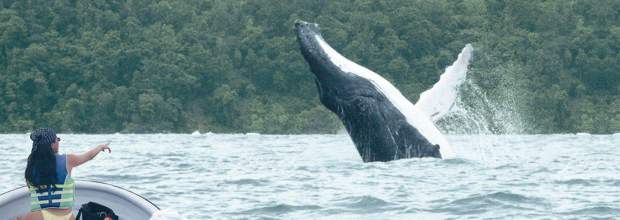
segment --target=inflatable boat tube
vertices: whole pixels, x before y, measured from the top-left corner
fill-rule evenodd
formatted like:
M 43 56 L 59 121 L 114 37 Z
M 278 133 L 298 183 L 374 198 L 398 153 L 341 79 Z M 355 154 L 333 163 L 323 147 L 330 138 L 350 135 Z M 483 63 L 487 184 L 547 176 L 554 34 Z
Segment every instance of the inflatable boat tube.
M 121 219 L 134 220 L 147 220 L 160 209 L 157 206 L 145 198 L 125 189 L 112 185 L 104 183 L 91 181 L 76 181 L 76 197 L 75 206 L 73 207 L 74 215 L 76 215 L 81 205 L 92 201 L 106 206 L 112 209 Z M 26 215 L 30 210 L 30 195 L 28 190 L 25 186 L 0 194 L 0 220 L 15 220 L 16 217 Z

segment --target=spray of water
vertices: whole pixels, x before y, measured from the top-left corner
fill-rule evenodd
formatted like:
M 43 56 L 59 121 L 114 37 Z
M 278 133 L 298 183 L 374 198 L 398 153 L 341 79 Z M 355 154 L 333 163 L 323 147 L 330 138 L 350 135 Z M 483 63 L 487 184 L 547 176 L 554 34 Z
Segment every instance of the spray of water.
M 514 80 L 506 85 L 502 85 L 501 89 L 494 91 L 493 95 L 488 95 L 476 82 L 475 78 L 469 76 L 459 90 L 459 94 L 455 106 L 450 113 L 436 123 L 443 134 L 449 134 L 453 137 L 458 138 L 476 139 L 474 146 L 456 146 L 460 157 L 477 161 L 487 164 L 493 163 L 492 158 L 486 157 L 493 151 L 497 150 L 497 146 L 502 144 L 506 140 L 505 135 L 525 133 L 526 125 L 520 114 L 520 98 L 518 94 L 519 88 Z M 476 70 L 472 69 L 469 73 L 472 75 L 476 75 Z
M 503 134 L 518 134 L 523 133 L 525 126 L 520 116 L 516 99 L 511 90 L 507 89 L 498 98 L 489 99 L 485 93 L 472 79 L 467 79 L 461 90 L 461 95 L 456 99 L 456 104 L 452 111 L 444 118 L 437 123 L 443 133 L 465 135 L 480 135 Z

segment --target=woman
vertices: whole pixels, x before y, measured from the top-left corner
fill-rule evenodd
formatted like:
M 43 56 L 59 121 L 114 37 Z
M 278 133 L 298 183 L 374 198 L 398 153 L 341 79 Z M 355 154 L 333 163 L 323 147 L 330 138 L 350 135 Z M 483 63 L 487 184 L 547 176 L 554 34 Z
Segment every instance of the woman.
M 53 129 L 45 128 L 41 128 L 36 130 L 31 133 L 30 138 L 33 142 L 31 152 L 28 158 L 25 173 L 26 182 L 31 194 L 31 212 L 24 218 L 27 220 L 71 220 L 75 219 L 72 212 L 72 208 L 75 200 L 74 182 L 71 176 L 71 172 L 74 167 L 77 167 L 94 158 L 98 153 L 106 150 L 111 154 L 111 150 L 106 144 L 100 145 L 82 154 L 58 155 L 60 138 L 57 137 Z

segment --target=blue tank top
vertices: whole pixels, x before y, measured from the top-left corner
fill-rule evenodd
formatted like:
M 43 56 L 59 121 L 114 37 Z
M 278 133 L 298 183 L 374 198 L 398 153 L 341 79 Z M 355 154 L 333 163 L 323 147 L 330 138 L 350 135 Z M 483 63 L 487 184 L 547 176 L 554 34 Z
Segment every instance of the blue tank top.
M 32 185 L 28 185 L 31 196 L 31 211 L 35 211 L 48 208 L 71 208 L 74 206 L 75 198 L 75 185 L 73 180 L 67 171 L 66 162 L 67 164 L 66 155 L 60 155 L 56 154 L 56 172 L 57 178 L 56 185 L 46 186 L 38 188 Z

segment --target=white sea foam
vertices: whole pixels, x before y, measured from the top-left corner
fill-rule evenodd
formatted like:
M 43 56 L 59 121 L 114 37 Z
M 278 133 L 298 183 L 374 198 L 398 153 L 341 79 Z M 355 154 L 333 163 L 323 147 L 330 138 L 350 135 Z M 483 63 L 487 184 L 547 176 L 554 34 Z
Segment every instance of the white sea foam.
M 454 158 L 456 154 L 451 146 L 446 139 L 440 132 L 434 124 L 431 118 L 426 111 L 422 110 L 414 105 L 406 98 L 389 82 L 379 75 L 364 67 L 347 59 L 331 47 L 320 35 L 315 35 L 316 39 L 320 46 L 325 52 L 333 63 L 337 66 L 344 72 L 351 73 L 369 80 L 381 93 L 385 95 L 406 118 L 408 122 L 417 129 L 422 135 L 428 139 L 430 143 L 440 145 L 440 151 L 443 158 Z M 457 61 L 453 71 L 449 68 L 445 72 L 453 72 L 457 74 L 448 74 L 447 79 L 453 78 L 453 75 L 458 75 L 463 65 L 468 65 L 471 54 L 471 46 L 467 45 Z M 445 83 L 447 85 L 452 85 L 455 83 Z M 438 92 L 430 92 L 430 94 L 434 94 Z M 452 102 L 454 102 L 454 98 L 451 98 Z M 441 104 L 437 106 L 442 106 L 446 104 Z M 453 81 L 455 79 L 445 81 Z M 444 84 L 440 82 L 440 86 Z M 457 79 L 460 77 L 454 77 Z

